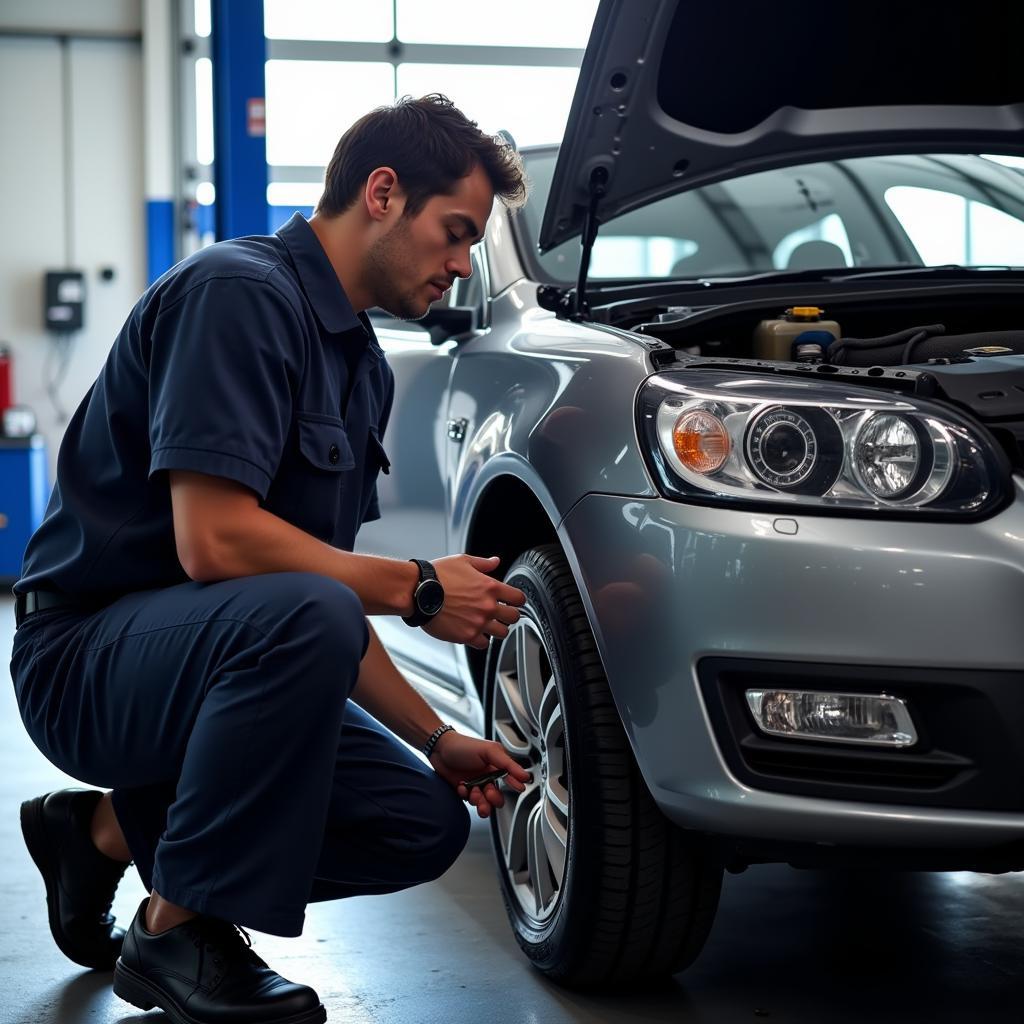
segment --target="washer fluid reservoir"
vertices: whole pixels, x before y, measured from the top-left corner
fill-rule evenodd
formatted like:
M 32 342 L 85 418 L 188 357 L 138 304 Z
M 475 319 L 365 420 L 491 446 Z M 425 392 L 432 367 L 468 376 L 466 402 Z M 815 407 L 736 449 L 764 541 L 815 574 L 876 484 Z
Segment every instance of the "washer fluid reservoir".
M 762 320 L 755 330 L 753 337 L 753 353 L 755 358 L 787 361 L 794 359 L 795 343 L 800 336 L 808 332 L 814 332 L 817 336 L 806 340 L 821 343 L 821 332 L 827 332 L 836 341 L 840 336 L 840 327 L 836 321 L 823 319 L 824 310 L 814 306 L 794 306 L 783 313 L 779 318 Z M 823 351 L 828 346 L 823 344 Z

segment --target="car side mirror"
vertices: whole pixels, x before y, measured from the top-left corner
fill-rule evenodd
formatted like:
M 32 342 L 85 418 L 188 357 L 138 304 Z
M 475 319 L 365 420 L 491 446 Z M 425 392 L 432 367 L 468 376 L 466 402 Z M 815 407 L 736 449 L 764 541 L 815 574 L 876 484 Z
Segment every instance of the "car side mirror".
M 439 345 L 451 339 L 462 340 L 472 334 L 478 327 L 478 309 L 474 306 L 440 306 L 429 310 L 427 314 L 419 320 L 419 325 L 428 331 L 432 344 Z

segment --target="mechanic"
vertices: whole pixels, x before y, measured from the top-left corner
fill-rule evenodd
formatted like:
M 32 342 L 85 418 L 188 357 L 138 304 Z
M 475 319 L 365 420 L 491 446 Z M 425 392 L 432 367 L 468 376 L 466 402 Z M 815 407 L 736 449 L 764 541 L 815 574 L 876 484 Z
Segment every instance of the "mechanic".
M 114 970 L 114 992 L 140 1008 L 162 1007 L 175 1022 L 324 1021 L 327 1015 L 314 990 L 281 978 L 254 953 L 245 926 L 282 936 L 300 935 L 308 902 L 395 891 L 436 878 L 456 860 L 468 837 L 467 799 L 482 818 L 504 802 L 495 784 L 468 789 L 460 782 L 502 768 L 519 792 L 531 777 L 496 744 L 461 734 L 440 719 L 397 671 L 365 616 L 393 613 L 440 639 L 483 649 L 518 619 L 524 594 L 492 577 L 499 559 L 465 555 L 405 561 L 351 553 L 359 524 L 379 517 L 375 478 L 389 467 L 382 443 L 395 383 L 365 310 L 377 306 L 403 319 L 421 318 L 456 278 L 471 275 L 470 248 L 481 236 L 495 197 L 514 207 L 526 198 L 522 165 L 513 147 L 480 132 L 447 98 L 436 94 L 371 111 L 343 135 L 327 169 L 324 193 L 310 221 L 297 214 L 275 234 L 219 242 L 182 261 L 147 290 L 129 315 L 97 379 L 68 424 L 45 520 L 30 540 L 16 591 L 17 621 L 11 668 L 22 720 L 34 743 L 62 772 L 113 792 L 69 788 L 22 804 L 22 832 L 46 883 L 50 929 L 61 950 L 80 965 Z M 116 886 L 132 860 L 148 893 L 125 934 L 109 914 Z M 394 736 L 424 750 L 429 766 Z

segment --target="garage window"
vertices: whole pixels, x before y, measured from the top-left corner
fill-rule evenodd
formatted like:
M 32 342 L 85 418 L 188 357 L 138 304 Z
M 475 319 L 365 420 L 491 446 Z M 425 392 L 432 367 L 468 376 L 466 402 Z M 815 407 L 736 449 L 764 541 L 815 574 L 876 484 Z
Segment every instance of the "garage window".
M 270 60 L 266 62 L 267 160 L 270 165 L 302 165 L 323 167 L 329 159 L 341 134 L 360 116 L 375 106 L 391 102 L 394 96 L 393 70 L 390 64 L 381 62 L 357 62 Z
M 423 95 L 430 92 L 441 92 L 449 96 L 464 113 L 477 122 L 483 130 L 493 133 L 501 129 L 509 130 L 520 146 L 561 141 L 578 76 L 578 68 L 489 65 L 444 65 L 405 63 L 398 66 L 398 95 Z
M 345 41 L 386 41 L 392 38 L 394 26 L 392 2 L 369 2 L 362 0 L 264 0 L 264 19 L 265 33 L 268 39 L 279 39 Z
M 442 4 L 420 0 L 397 0 L 398 36 L 402 41 L 413 43 L 444 44 L 491 47 L 496 45 L 530 47 L 556 47 L 585 48 L 596 9 L 596 0 L 518 0 L 513 7 L 499 0 L 447 0 Z

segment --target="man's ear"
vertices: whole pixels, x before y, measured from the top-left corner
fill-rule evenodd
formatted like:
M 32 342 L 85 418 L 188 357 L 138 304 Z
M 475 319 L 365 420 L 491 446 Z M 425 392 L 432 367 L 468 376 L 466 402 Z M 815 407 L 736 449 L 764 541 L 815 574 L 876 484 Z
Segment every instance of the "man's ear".
M 372 171 L 367 180 L 364 197 L 368 215 L 374 220 L 382 220 L 394 210 L 401 193 L 396 172 L 392 168 L 384 166 Z

